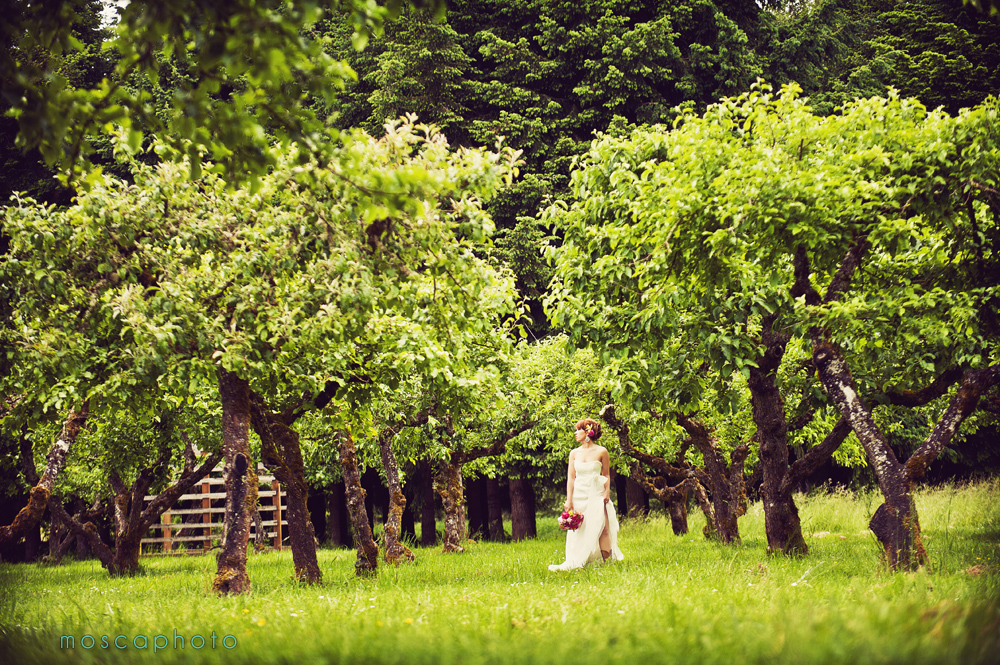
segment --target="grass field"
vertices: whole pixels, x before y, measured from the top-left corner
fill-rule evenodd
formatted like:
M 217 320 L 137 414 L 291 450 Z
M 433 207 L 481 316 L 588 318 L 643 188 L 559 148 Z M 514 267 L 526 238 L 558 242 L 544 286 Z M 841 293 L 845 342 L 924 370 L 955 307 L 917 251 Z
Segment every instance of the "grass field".
M 570 573 L 549 573 L 545 565 L 562 561 L 563 538 L 551 516 L 539 520 L 539 538 L 519 544 L 471 543 L 464 554 L 443 555 L 437 549 L 417 549 L 417 562 L 396 568 L 381 567 L 377 579 L 355 579 L 353 551 L 324 549 L 319 555 L 326 582 L 322 587 L 301 587 L 292 581 L 290 552 L 252 555 L 249 561 L 253 592 L 237 598 L 217 598 L 210 593 L 214 557 L 144 558 L 145 573 L 133 578 L 109 578 L 95 561 L 53 566 L 0 564 L 0 654 L 6 664 L 228 662 L 399 664 L 448 663 L 641 663 L 851 663 L 1000 663 L 1000 482 L 920 491 L 916 502 L 932 564 L 916 573 L 892 573 L 880 566 L 876 541 L 867 529 L 867 518 L 879 503 L 878 494 L 818 493 L 798 498 L 810 554 L 799 559 L 767 556 L 760 503 L 741 519 L 742 546 L 720 546 L 701 537 L 702 516 L 691 513 L 692 534 L 675 538 L 665 517 L 623 522 L 619 541 L 627 560 Z M 74 647 L 60 643 L 63 636 L 74 637 Z

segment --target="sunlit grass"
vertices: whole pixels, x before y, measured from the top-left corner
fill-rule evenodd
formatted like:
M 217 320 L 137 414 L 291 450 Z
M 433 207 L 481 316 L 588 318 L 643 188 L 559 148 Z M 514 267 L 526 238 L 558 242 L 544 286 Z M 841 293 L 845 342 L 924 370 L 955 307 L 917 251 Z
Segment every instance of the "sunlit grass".
M 675 537 L 664 517 L 624 523 L 620 539 L 626 561 L 570 573 L 550 574 L 545 565 L 562 561 L 563 539 L 552 518 L 539 519 L 539 539 L 517 544 L 472 543 L 464 554 L 443 555 L 438 549 L 417 549 L 417 562 L 397 568 L 381 567 L 377 579 L 355 579 L 353 551 L 322 550 L 319 557 L 327 584 L 308 588 L 292 582 L 290 552 L 252 555 L 249 564 L 253 591 L 237 598 L 217 598 L 210 593 L 214 557 L 144 558 L 144 575 L 110 580 L 94 561 L 57 566 L 0 565 L 0 652 L 11 652 L 14 663 L 121 662 L 427 663 L 851 663 L 994 663 L 1000 650 L 1000 483 L 921 491 L 916 500 L 932 564 L 917 573 L 891 573 L 879 564 L 877 543 L 867 529 L 867 518 L 880 502 L 877 494 L 819 493 L 797 498 L 810 555 L 800 558 L 767 557 L 761 506 L 754 504 L 740 522 L 743 544 L 735 547 L 708 542 L 699 534 L 704 519 L 692 512 L 688 536 Z M 76 637 L 76 649 L 59 649 L 62 634 Z M 196 634 L 206 637 L 205 647 L 194 651 L 189 639 Z M 83 635 L 95 635 L 94 649 L 84 649 L 79 643 Z M 116 649 L 112 640 L 126 635 L 127 649 Z M 134 642 L 145 635 L 149 649 L 137 651 Z

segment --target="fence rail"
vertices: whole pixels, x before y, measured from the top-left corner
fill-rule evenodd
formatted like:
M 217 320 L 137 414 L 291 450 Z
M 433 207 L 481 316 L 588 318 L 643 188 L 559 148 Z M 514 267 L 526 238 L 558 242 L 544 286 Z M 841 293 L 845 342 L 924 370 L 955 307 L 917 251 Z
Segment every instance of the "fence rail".
M 160 523 L 152 525 L 149 536 L 141 540 L 142 556 L 159 555 L 199 555 L 207 553 L 214 545 L 221 544 L 225 507 L 211 504 L 225 499 L 227 493 L 212 490 L 224 485 L 221 468 L 216 468 L 197 485 L 198 491 L 182 495 L 175 505 L 187 507 L 173 509 L 163 513 Z M 284 514 L 286 494 L 273 476 L 265 475 L 263 466 L 258 464 L 258 477 L 261 485 L 271 488 L 259 490 L 257 508 L 260 519 L 251 523 L 250 537 L 253 542 L 258 540 L 257 533 L 258 525 L 262 532 L 261 537 L 269 542 L 268 549 L 282 550 L 282 542 L 287 535 L 287 521 Z M 145 496 L 145 502 L 153 501 L 156 495 Z M 201 543 L 200 547 L 187 545 Z

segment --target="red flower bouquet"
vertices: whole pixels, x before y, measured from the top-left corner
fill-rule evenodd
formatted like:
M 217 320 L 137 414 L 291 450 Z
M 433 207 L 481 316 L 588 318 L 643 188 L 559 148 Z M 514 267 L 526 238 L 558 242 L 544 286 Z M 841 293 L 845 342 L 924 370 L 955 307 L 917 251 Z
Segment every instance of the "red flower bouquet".
M 564 530 L 575 530 L 579 527 L 583 520 L 584 516 L 574 511 L 564 511 L 561 515 L 559 519 L 560 528 Z

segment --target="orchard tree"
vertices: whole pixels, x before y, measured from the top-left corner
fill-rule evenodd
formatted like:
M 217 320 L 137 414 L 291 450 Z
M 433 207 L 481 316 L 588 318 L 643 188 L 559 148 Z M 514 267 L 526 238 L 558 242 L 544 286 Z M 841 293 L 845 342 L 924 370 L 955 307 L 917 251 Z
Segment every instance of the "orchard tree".
M 301 164 L 293 154 L 257 190 L 231 189 L 215 174 L 193 182 L 184 177 L 187 165 L 164 163 L 154 168 L 136 165 L 135 185 L 102 180 L 72 208 L 60 213 L 23 202 L 8 210 L 8 228 L 17 232 L 9 275 L 33 298 L 37 288 L 51 288 L 50 302 L 68 302 L 105 319 L 118 340 L 89 357 L 94 345 L 76 321 L 61 319 L 51 308 L 22 311 L 29 334 L 44 320 L 46 334 L 60 336 L 63 348 L 56 356 L 25 346 L 22 372 L 57 374 L 79 394 L 120 388 L 125 375 L 107 363 L 99 371 L 87 369 L 110 357 L 138 382 L 179 396 L 217 389 L 221 399 L 227 486 L 227 539 L 219 558 L 216 590 L 238 592 L 246 587 L 246 541 L 257 484 L 249 446 L 249 429 L 254 411 L 265 420 L 286 410 L 265 408 L 255 400 L 284 399 L 292 411 L 305 408 L 352 363 L 352 341 L 360 336 L 372 312 L 391 308 L 402 316 L 426 319 L 452 312 L 476 279 L 469 270 L 478 263 L 467 244 L 482 241 L 492 229 L 478 202 L 511 175 L 515 154 L 450 149 L 441 134 L 409 122 L 395 125 L 378 141 L 358 133 L 340 135 L 336 160 Z M 298 474 L 303 473 L 291 452 L 278 451 Z M 304 497 L 288 510 L 305 513 Z M 297 573 L 308 578 L 315 570 L 308 565 Z M 312 537 L 305 540 L 315 560 Z
M 207 448 L 211 440 L 199 435 L 198 421 L 190 417 L 194 409 L 186 409 L 187 413 L 165 405 L 151 421 L 139 418 L 122 408 L 101 420 L 92 417 L 84 447 L 66 469 L 71 477 L 78 467 L 93 473 L 97 465 L 98 482 L 89 486 L 107 497 L 112 509 L 112 542 L 104 543 L 93 523 L 72 516 L 64 509 L 62 498 L 51 496 L 48 504 L 54 523 L 61 523 L 73 535 L 84 539 L 110 575 L 130 575 L 138 572 L 141 540 L 164 513 L 174 507 L 179 498 L 212 471 L 222 457 L 221 449 L 206 453 L 206 457 L 195 465 L 184 465 L 174 482 L 170 482 L 178 467 L 177 460 L 193 456 L 195 440 Z M 147 504 L 144 498 L 152 492 L 155 497 Z
M 566 230 L 567 240 L 555 254 L 560 283 L 554 304 L 559 322 L 609 355 L 631 363 L 635 399 L 654 393 L 666 404 L 697 405 L 705 387 L 703 367 L 723 381 L 737 371 L 749 381 L 764 477 L 762 492 L 771 551 L 801 551 L 804 544 L 790 492 L 797 472 L 788 466 L 787 418 L 777 371 L 789 344 L 808 345 L 821 383 L 863 445 L 886 499 L 870 523 L 891 565 L 909 566 L 924 559 L 911 489 L 985 393 L 998 381 L 995 348 L 998 271 L 995 252 L 997 233 L 997 101 L 953 117 L 896 96 L 855 102 L 836 117 L 817 118 L 791 86 L 774 96 L 765 85 L 750 94 L 720 102 L 701 117 L 690 115 L 675 123 L 673 131 L 638 131 L 627 139 L 599 139 L 573 179 L 579 202 L 551 209 L 550 218 Z M 921 405 L 943 396 L 958 382 L 959 387 L 930 433 L 906 463 L 898 462 L 870 411 L 878 403 Z M 815 446 L 808 455 L 829 455 L 832 444 Z

